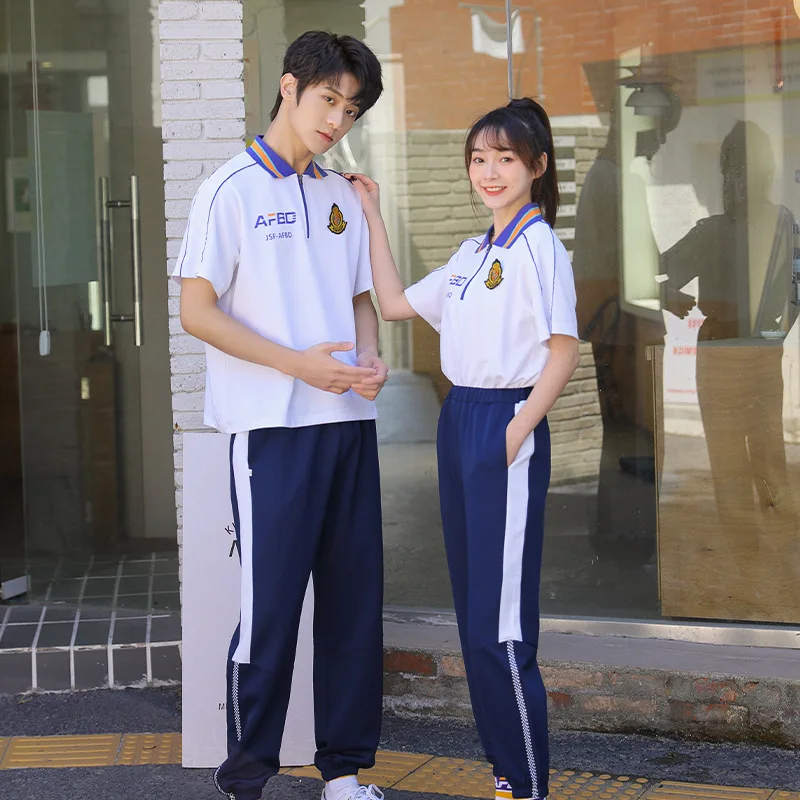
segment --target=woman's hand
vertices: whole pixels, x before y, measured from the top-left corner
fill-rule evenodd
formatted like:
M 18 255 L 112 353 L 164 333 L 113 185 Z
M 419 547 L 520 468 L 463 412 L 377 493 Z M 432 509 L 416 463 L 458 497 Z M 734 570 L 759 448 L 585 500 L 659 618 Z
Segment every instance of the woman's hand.
M 373 214 L 380 215 L 380 189 L 378 184 L 366 175 L 354 173 L 344 173 L 344 177 L 349 180 L 356 189 L 361 197 L 362 205 L 365 214 L 368 218 Z
M 533 431 L 545 417 L 563 391 L 579 363 L 579 347 L 578 340 L 569 335 L 553 334 L 549 340 L 551 355 L 532 391 L 520 410 L 507 426 L 506 433 L 506 453 L 509 467 L 518 456 L 519 451 L 528 435 Z
M 531 431 L 526 429 L 525 424 L 517 415 L 509 423 L 506 429 L 506 446 L 507 466 L 511 466 L 518 456 L 521 448 Z

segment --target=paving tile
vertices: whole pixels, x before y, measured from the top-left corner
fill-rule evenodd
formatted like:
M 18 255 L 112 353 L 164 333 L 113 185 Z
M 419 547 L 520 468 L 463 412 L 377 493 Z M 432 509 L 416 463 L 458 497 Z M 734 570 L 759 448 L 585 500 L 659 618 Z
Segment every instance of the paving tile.
M 113 765 L 122 739 L 118 733 L 105 735 L 34 737 L 16 737 L 11 739 L 0 767 L 0 770 L 34 768 L 98 767 Z
M 45 623 L 58 622 L 74 622 L 75 617 L 77 610 L 74 605 L 66 604 L 52 604 L 48 603 L 45 619 Z
M 36 657 L 37 667 L 37 688 L 48 691 L 56 691 L 69 690 L 71 686 L 70 665 L 70 655 L 68 651 L 58 652 L 38 652 Z
M 74 655 L 76 689 L 82 690 L 108 687 L 108 659 L 106 647 L 101 649 L 75 650 Z
M 155 616 L 151 621 L 151 642 L 164 642 L 181 641 L 182 635 L 181 617 L 177 614 L 170 614 L 165 616 Z
M 32 662 L 30 652 L 14 653 L 5 652 L 0 648 L 0 693 L 12 695 L 22 693 L 29 690 L 32 684 Z
M 151 655 L 152 677 L 154 681 L 180 681 L 182 677 L 182 661 L 179 649 L 177 645 L 172 645 L 163 647 L 151 647 Z
M 5 628 L 0 644 L 0 650 L 22 648 L 30 648 L 36 633 L 38 624 L 10 624 Z
M 645 800 L 769 800 L 774 791 L 770 789 L 758 789 L 742 787 L 728 787 L 686 783 L 668 782 L 661 782 L 652 788 L 643 796 Z
M 146 680 L 147 672 L 146 651 L 144 647 L 138 648 L 126 648 L 114 649 L 113 653 L 114 673 L 114 683 L 117 688 L 141 683 Z
M 116 761 L 117 765 L 182 764 L 182 742 L 180 734 L 173 733 L 171 734 L 127 734 L 123 736 L 121 747 Z
M 110 624 L 110 620 L 96 621 L 86 621 L 82 618 L 79 623 L 78 629 L 75 641 L 75 646 L 85 646 L 100 645 L 104 646 L 107 644 Z
M 553 800 L 566 800 L 566 798 L 595 798 L 599 800 L 613 799 L 618 800 L 637 800 L 643 797 L 651 784 L 647 779 L 628 776 L 613 776 L 605 773 L 599 774 L 565 770 L 551 774 L 550 783 L 551 793 L 549 797 Z
M 397 783 L 431 759 L 430 755 L 387 751 L 381 751 L 377 754 L 375 768 L 359 772 L 363 782 L 373 783 L 382 788 L 388 788 L 395 787 Z M 287 770 L 288 774 L 297 777 L 305 777 L 321 779 L 321 775 L 315 767 L 302 767 Z
M 134 620 L 122 618 L 116 620 L 113 639 L 113 644 L 128 644 L 145 643 L 146 639 L 147 619 L 136 619 Z
M 486 763 L 469 760 L 437 757 L 429 760 L 407 777 L 398 782 L 393 788 L 403 791 L 421 792 L 423 791 L 440 794 L 492 799 L 495 797 L 492 770 Z
M 37 648 L 60 647 L 65 647 L 69 646 L 72 639 L 74 625 L 74 621 L 62 621 L 43 624 L 39 636 L 37 644 Z

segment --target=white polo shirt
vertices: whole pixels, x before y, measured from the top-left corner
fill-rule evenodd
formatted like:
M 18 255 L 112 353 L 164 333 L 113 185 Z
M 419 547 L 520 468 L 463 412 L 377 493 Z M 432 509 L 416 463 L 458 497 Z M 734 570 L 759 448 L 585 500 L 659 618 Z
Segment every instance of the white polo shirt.
M 368 229 L 357 191 L 340 174 L 325 171 L 312 161 L 301 177 L 259 137 L 251 147 L 222 166 L 200 187 L 194 199 L 173 278 L 202 277 L 211 282 L 219 299 L 219 308 L 254 331 L 279 344 L 301 351 L 322 342 L 356 342 L 353 297 L 372 289 Z M 226 434 L 270 427 L 291 427 L 376 418 L 375 404 L 349 391 L 342 395 L 322 391 L 271 368 L 239 360 L 208 345 L 204 422 Z M 342 361 L 355 365 L 356 350 L 333 354 Z
M 553 333 L 577 338 L 576 297 L 572 269 L 566 250 L 544 219 L 538 206 L 530 204 L 525 206 L 491 244 L 492 228 L 485 236 L 466 240 L 446 265 L 434 271 L 406 290 L 406 296 L 413 309 L 440 333 L 441 366 L 445 375 L 454 385 L 484 388 L 517 388 L 534 386 L 550 357 L 548 341 Z

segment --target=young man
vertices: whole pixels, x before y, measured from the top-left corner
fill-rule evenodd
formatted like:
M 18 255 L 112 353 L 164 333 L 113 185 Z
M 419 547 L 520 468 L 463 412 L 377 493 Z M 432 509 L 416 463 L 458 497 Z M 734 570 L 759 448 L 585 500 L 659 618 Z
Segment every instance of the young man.
M 279 92 L 268 132 L 210 176 L 196 194 L 174 276 L 181 281 L 181 318 L 184 329 L 207 343 L 206 423 L 231 436 L 231 489 L 242 568 L 241 617 L 231 644 L 228 665 L 228 758 L 215 773 L 216 788 L 233 800 L 258 800 L 266 781 L 279 770 L 279 753 L 288 705 L 301 608 L 310 574 L 314 584 L 314 701 L 317 751 L 315 762 L 326 782 L 322 800 L 362 800 L 382 796 L 376 788 L 357 785 L 358 769 L 372 767 L 379 738 L 382 694 L 382 537 L 374 399 L 388 376 L 377 350 L 377 317 L 368 292 L 372 287 L 367 227 L 357 192 L 346 179 L 317 165 L 312 158 L 329 150 L 378 99 L 382 90 L 380 65 L 373 52 L 352 37 L 310 31 L 287 48 Z

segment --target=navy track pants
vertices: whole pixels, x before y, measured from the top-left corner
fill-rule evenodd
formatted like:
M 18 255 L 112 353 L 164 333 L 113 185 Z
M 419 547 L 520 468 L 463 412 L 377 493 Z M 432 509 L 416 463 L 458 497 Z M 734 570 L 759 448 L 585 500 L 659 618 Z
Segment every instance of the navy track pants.
M 356 421 L 297 428 L 262 429 L 233 435 L 231 445 L 231 489 L 242 570 L 241 617 L 231 643 L 228 666 L 228 757 L 214 775 L 219 789 L 236 800 L 258 800 L 266 781 L 279 770 L 279 754 L 288 707 L 301 610 L 310 575 L 314 586 L 314 710 L 317 753 L 314 762 L 327 781 L 373 766 L 380 733 L 382 707 L 382 644 L 383 560 L 377 439 L 374 421 Z
M 537 662 L 539 630 L 539 591 L 542 556 L 545 501 L 550 479 L 550 433 L 545 419 L 526 440 L 511 467 L 507 466 L 506 427 L 529 395 L 530 389 L 486 389 L 454 387 L 445 400 L 440 417 L 437 444 L 443 529 L 462 649 L 473 709 L 481 741 L 496 777 L 503 777 L 510 783 L 514 798 L 545 798 L 548 792 L 549 760 L 547 721 L 547 697 Z

